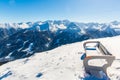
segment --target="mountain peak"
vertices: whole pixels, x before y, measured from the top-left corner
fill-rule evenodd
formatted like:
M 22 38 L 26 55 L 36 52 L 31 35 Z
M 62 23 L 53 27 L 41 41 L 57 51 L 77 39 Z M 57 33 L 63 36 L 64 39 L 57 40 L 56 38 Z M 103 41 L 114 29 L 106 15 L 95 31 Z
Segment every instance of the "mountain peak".
M 120 24 L 120 22 L 116 21 L 114 21 L 110 22 L 114 25 L 116 25 Z

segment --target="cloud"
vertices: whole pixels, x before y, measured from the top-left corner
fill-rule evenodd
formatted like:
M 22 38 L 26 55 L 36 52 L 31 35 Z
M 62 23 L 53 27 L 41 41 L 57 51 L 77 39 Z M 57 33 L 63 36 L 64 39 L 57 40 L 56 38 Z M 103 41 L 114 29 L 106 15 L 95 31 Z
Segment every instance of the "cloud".
M 16 4 L 15 3 L 15 0 L 9 0 L 9 4 L 12 5 Z

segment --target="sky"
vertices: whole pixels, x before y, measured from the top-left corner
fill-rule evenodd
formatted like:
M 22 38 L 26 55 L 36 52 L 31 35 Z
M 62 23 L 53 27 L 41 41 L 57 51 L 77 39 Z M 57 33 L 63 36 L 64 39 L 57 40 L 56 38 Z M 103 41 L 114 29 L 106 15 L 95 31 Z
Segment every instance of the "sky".
M 38 21 L 55 20 L 64 20 L 66 19 L 71 21 L 82 22 L 110 22 L 115 20 L 120 21 L 120 0 L 0 0 L 0 23 L 11 22 L 27 22 L 31 21 L 33 22 Z

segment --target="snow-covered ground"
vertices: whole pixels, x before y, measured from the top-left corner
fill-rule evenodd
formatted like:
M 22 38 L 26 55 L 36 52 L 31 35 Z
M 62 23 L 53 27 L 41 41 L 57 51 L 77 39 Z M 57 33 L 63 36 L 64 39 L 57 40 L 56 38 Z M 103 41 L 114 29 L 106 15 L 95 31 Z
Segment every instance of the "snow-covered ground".
M 84 77 L 84 71 L 83 62 L 80 58 L 82 54 L 83 51 L 84 53 L 83 44 L 85 42 L 78 42 L 76 43 L 64 45 L 55 49 L 48 51 L 40 53 L 38 53 L 28 58 L 18 60 L 11 62 L 8 63 L 1 66 L 0 67 L 0 80 L 88 80 L 88 79 L 83 79 Z M 120 36 L 116 36 L 116 37 L 105 38 L 97 39 L 97 41 L 99 41 L 113 54 L 116 58 L 116 59 L 113 63 L 111 67 L 112 68 L 108 68 L 108 72 L 111 80 L 120 80 L 120 44 Z M 89 80 L 93 80 L 94 79 L 90 79 Z M 89 41 L 91 41 L 90 39 Z M 97 66 L 97 63 L 96 64 Z

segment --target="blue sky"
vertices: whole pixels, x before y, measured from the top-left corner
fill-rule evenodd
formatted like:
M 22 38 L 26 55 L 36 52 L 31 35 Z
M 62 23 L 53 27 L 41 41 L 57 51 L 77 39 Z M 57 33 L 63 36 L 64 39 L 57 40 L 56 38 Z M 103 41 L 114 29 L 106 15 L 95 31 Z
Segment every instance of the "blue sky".
M 0 23 L 11 22 L 20 22 L 37 21 L 54 20 L 60 20 L 67 19 L 72 21 L 83 22 L 110 22 L 116 20 L 120 21 L 120 0 L 0 0 Z

